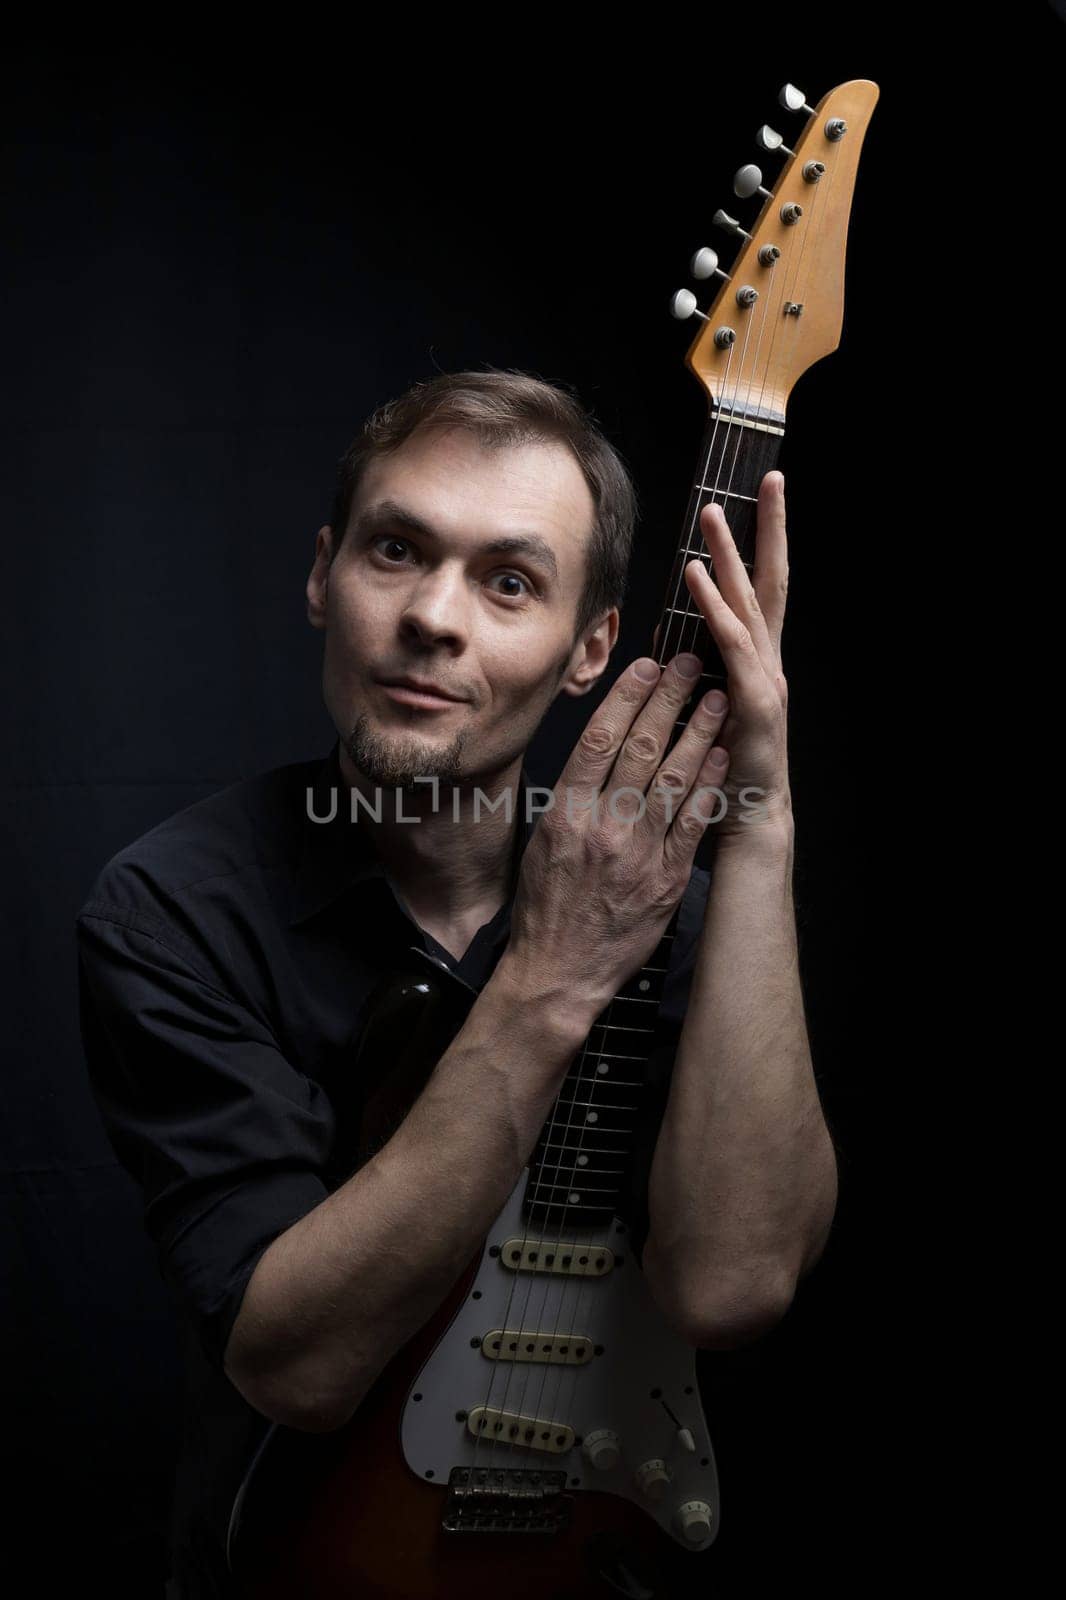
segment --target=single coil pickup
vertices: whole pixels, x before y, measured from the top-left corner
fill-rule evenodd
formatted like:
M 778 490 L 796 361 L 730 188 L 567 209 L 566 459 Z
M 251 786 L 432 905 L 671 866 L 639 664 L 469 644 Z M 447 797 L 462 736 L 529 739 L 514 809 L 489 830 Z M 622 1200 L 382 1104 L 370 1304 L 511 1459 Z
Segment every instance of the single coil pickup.
M 574 1430 L 567 1425 L 510 1412 L 494 1407 L 480 1405 L 468 1411 L 466 1424 L 469 1432 L 477 1438 L 488 1438 L 548 1453 L 563 1454 L 573 1448 Z
M 568 1526 L 572 1515 L 573 1498 L 565 1494 L 566 1472 L 520 1468 L 487 1470 L 458 1467 L 451 1471 L 442 1521 L 443 1530 L 452 1533 L 506 1532 L 559 1533 Z
M 511 1238 L 500 1247 L 499 1260 L 502 1267 L 515 1272 L 548 1272 L 556 1275 L 601 1277 L 612 1271 L 614 1264 L 614 1254 L 608 1246 L 592 1246 L 551 1240 Z
M 520 1363 L 537 1363 L 581 1365 L 591 1360 L 594 1352 L 592 1341 L 586 1336 L 542 1334 L 520 1329 L 494 1329 L 482 1338 L 481 1352 L 489 1360 L 510 1360 Z

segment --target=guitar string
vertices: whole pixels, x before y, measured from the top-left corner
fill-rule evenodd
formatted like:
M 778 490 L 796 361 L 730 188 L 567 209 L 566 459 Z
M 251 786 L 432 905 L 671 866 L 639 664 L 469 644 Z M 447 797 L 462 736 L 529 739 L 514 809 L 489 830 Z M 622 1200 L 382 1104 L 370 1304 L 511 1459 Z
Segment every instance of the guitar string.
M 531 1235 L 533 1213 L 538 1201 L 539 1191 L 546 1181 L 541 1178 L 540 1171 L 549 1166 L 548 1153 L 553 1144 L 551 1136 L 557 1125 L 559 1101 L 573 1070 L 572 1060 L 559 1093 L 553 1104 L 544 1141 L 545 1160 L 540 1163 L 531 1198 L 523 1197 L 524 1225 L 519 1248 L 519 1258 L 508 1296 L 501 1327 L 501 1352 L 504 1368 L 504 1392 L 499 1406 L 502 1421 L 506 1418 L 508 1397 L 518 1361 L 508 1362 L 506 1358 L 507 1335 L 512 1318 L 511 1311 L 520 1283 Z M 588 1044 L 587 1037 L 579 1051 L 575 1052 L 574 1060 L 578 1060 L 578 1070 L 573 1082 L 573 1091 L 569 1104 L 566 1133 L 569 1135 L 579 1085 L 583 1082 L 582 1067 Z M 538 1273 L 534 1272 L 528 1275 L 525 1297 L 517 1331 L 516 1352 L 518 1357 L 525 1330 L 525 1322 L 530 1300 L 533 1294 Z M 476 1432 L 470 1473 L 472 1478 L 476 1472 L 479 1449 L 485 1433 Z M 489 1458 L 490 1473 L 495 1461 L 497 1447 L 501 1441 L 494 1427 Z M 489 1405 L 499 1363 L 493 1361 L 485 1407 Z M 537 1261 L 542 1260 L 545 1230 L 541 1230 Z M 528 1385 L 528 1376 L 518 1406 L 518 1414 L 522 1416 L 526 1389 Z M 566 1214 L 564 1208 L 557 1244 L 561 1244 Z M 545 1277 L 545 1298 L 551 1285 L 552 1274 L 548 1273 Z M 539 1417 L 539 1412 L 534 1418 L 535 1427 L 542 1425 L 549 1419 Z M 508 1439 L 509 1449 L 525 1448 Z M 575 1254 L 579 1250 L 575 1243 Z
M 788 268 L 792 268 L 793 286 L 790 292 L 782 294 L 781 305 L 788 299 L 802 304 L 799 289 L 800 282 L 804 277 L 804 259 L 806 255 L 808 242 L 815 232 L 817 212 L 821 201 L 823 211 L 828 208 L 828 199 L 836 173 L 837 161 L 828 161 L 824 175 L 813 186 L 809 218 L 799 237 L 799 247 L 795 253 L 794 259 L 786 257 L 784 264 L 786 270 L 783 276 L 787 284 Z M 778 332 L 784 325 L 783 318 L 778 314 L 770 319 L 771 341 L 767 359 L 762 368 L 762 383 L 757 404 L 757 413 L 762 411 L 765 398 L 767 383 Z M 713 573 L 713 562 L 699 533 L 700 550 L 688 548 L 688 538 L 686 544 L 687 554 L 702 561 L 709 573 Z M 741 437 L 739 432 L 724 499 L 729 497 L 740 452 Z M 718 478 L 707 503 L 711 503 L 720 491 L 719 486 L 721 470 L 725 455 L 724 449 L 722 459 L 719 465 Z M 698 637 L 700 626 L 703 621 L 702 614 L 691 617 L 694 639 Z M 746 509 L 747 522 L 745 532 L 750 532 L 756 509 L 749 505 Z M 759 355 L 765 324 L 765 318 L 753 361 L 753 369 L 758 370 Z M 682 563 L 678 585 L 679 592 L 683 581 L 684 563 Z M 685 623 L 687 619 L 682 619 L 682 636 L 684 640 L 686 630 Z M 779 183 L 789 169 L 785 168 L 779 178 Z M 746 396 L 750 399 L 751 389 Z M 739 551 L 743 560 L 743 551 Z
M 715 421 L 708 444 L 706 457 L 701 464 L 694 488 L 693 495 L 695 507 L 694 516 L 697 520 L 699 513 L 700 487 L 706 480 L 708 467 L 713 456 L 719 428 L 723 429 L 727 440 L 730 427 L 735 425 L 728 422 L 722 424 L 720 415 Z M 655 658 L 662 668 L 667 662 L 678 650 L 670 645 L 672 612 L 667 612 L 667 626 L 661 630 L 661 636 L 657 643 Z M 574 1299 L 574 1309 L 567 1342 L 569 1348 L 573 1343 L 584 1297 L 585 1284 L 583 1279 L 579 1278 Z M 571 1382 L 568 1409 L 558 1407 L 560 1415 L 568 1415 L 573 1413 L 573 1397 L 576 1392 L 581 1370 L 575 1366 L 570 1372 Z M 559 1312 L 553 1337 L 558 1338 L 558 1324 L 561 1319 L 565 1296 L 560 1296 Z M 673 938 L 671 938 L 670 952 L 666 958 L 666 969 L 663 975 L 663 988 L 669 968 L 673 945 Z M 558 1390 L 562 1392 L 567 1374 L 565 1365 L 561 1370 Z M 649 1039 L 648 1048 L 648 1055 L 644 1063 L 645 1075 L 653 1046 Z M 728 371 L 734 355 L 731 348 L 726 367 L 726 381 L 728 384 Z M 683 543 L 687 547 L 691 531 L 691 527 L 685 533 Z M 613 1000 L 608 1010 L 608 1018 L 613 1017 Z M 631 1135 L 634 1130 L 630 1129 L 630 1149 L 627 1154 L 632 1160 Z M 679 801 L 678 810 L 688 795 L 677 797 Z M 542 1383 L 542 1392 L 547 1383 L 546 1376 Z M 607 1027 L 614 1025 L 609 1019 Z M 647 1087 L 646 1075 L 643 1087 Z M 582 1145 L 584 1138 L 584 1130 L 582 1130 Z M 654 1033 L 654 1025 L 649 1033 Z M 647 797 L 647 790 L 645 790 L 645 800 Z M 654 781 L 655 773 L 650 781 Z M 660 991 L 660 1005 L 662 996 Z M 603 1079 L 599 1081 L 610 1081 Z
M 588 1038 L 581 1049 L 577 1075 L 569 1103 L 566 1133 L 570 1134 L 573 1124 L 573 1115 L 579 1088 L 582 1084 L 602 1080 L 598 1074 L 590 1078 L 586 1077 L 583 1070 L 588 1054 Z M 519 1347 L 526 1336 L 526 1317 L 529 1305 L 534 1293 L 536 1273 L 530 1273 L 519 1326 L 516 1332 L 516 1355 L 520 1354 Z M 542 1373 L 540 1392 L 537 1403 L 532 1412 L 535 1425 L 542 1425 L 550 1419 L 542 1415 L 544 1391 L 548 1381 L 550 1362 L 546 1362 Z M 566 1302 L 574 1285 L 565 1280 L 558 1287 L 558 1304 L 553 1345 Z M 567 1217 L 571 1207 L 562 1201 L 558 1232 L 553 1245 L 554 1254 L 558 1256 L 566 1228 Z M 591 1252 L 593 1248 L 593 1231 L 589 1232 L 588 1240 L 583 1244 L 577 1239 L 581 1231 L 580 1226 L 573 1231 L 574 1236 L 573 1245 L 575 1253 Z M 505 1415 L 507 1399 L 518 1362 L 508 1364 L 504 1387 L 504 1397 L 500 1409 Z M 595 1024 L 602 1028 L 606 1037 L 612 1026 L 617 1026 L 612 1022 L 614 1002 L 613 998 L 607 1005 L 605 1022 Z M 522 1398 L 517 1407 L 519 1416 L 525 1412 L 525 1396 L 531 1386 L 528 1368 L 523 1374 Z M 702 467 L 698 483 L 705 481 L 707 468 L 720 422 L 720 417 L 716 421 L 708 451 L 707 463 Z M 579 1275 L 578 1280 L 574 1318 L 571 1324 L 571 1333 L 575 1326 L 583 1295 L 583 1277 Z M 553 1106 L 545 1149 L 551 1148 L 551 1135 L 556 1129 L 558 1098 Z M 580 1125 L 581 1129 L 576 1155 L 578 1162 L 585 1151 L 585 1130 L 588 1125 L 587 1120 Z M 541 1301 L 542 1308 L 546 1305 L 552 1284 L 551 1275 L 545 1273 L 545 1286 Z M 530 1234 L 530 1227 L 528 1222 L 523 1237 L 519 1266 L 524 1262 L 526 1249 Z M 544 1181 L 538 1173 L 534 1186 L 534 1194 L 530 1206 L 530 1211 L 535 1206 L 538 1193 Z M 502 1330 L 505 1337 L 510 1319 L 510 1309 L 515 1290 L 513 1285 Z M 499 1436 L 494 1429 L 490 1457 L 490 1469 L 494 1461 Z M 481 1434 L 475 1434 L 474 1458 L 476 1462 Z M 569 1154 L 572 1148 L 564 1138 L 559 1147 Z M 573 1192 L 577 1179 L 567 1187 L 567 1193 Z M 558 1157 L 554 1167 L 557 1177 L 560 1170 Z M 697 515 L 698 516 L 699 492 L 697 487 L 696 493 Z M 542 1231 L 540 1247 L 543 1252 L 544 1239 Z M 727 436 L 731 424 L 727 423 L 725 428 Z M 508 1439 L 512 1451 L 517 1447 Z M 603 1054 L 602 1044 L 597 1054 Z M 609 1236 L 611 1227 L 608 1223 L 607 1230 Z M 552 1166 L 551 1161 L 541 1165 Z M 490 1379 L 490 1393 L 493 1384 Z
M 708 449 L 707 460 L 702 467 L 695 492 L 695 519 L 698 523 L 700 491 L 699 486 L 706 481 L 706 475 L 719 429 L 723 426 L 727 440 L 729 429 L 737 425 L 727 422 L 722 425 L 720 412 L 716 419 Z M 569 1105 L 566 1131 L 568 1136 L 573 1126 L 573 1114 L 578 1089 L 581 1084 L 596 1080 L 585 1077 L 583 1069 L 588 1053 L 588 1039 L 580 1051 L 581 1057 Z M 520 1355 L 520 1348 L 526 1335 L 526 1314 L 534 1293 L 536 1274 L 531 1272 L 516 1338 L 516 1355 Z M 544 1390 L 546 1386 L 550 1363 L 545 1362 L 542 1376 L 540 1395 L 532 1413 L 535 1426 L 542 1426 L 551 1419 L 541 1415 Z M 507 1399 L 518 1362 L 508 1363 L 504 1386 L 504 1396 L 500 1405 L 501 1419 L 507 1416 Z M 571 1208 L 564 1201 L 561 1206 L 559 1229 L 554 1245 L 554 1252 L 558 1255 L 566 1225 L 567 1215 Z M 557 1329 L 572 1285 L 565 1280 L 559 1287 L 559 1306 L 556 1318 Z M 501 1332 L 501 1340 L 506 1344 L 506 1336 L 511 1318 L 511 1307 L 517 1286 L 513 1284 L 511 1290 Z M 558 1099 L 553 1106 L 545 1149 L 551 1148 L 551 1135 L 556 1129 Z M 525 1260 L 526 1250 L 530 1236 L 530 1225 L 527 1221 L 522 1241 L 519 1263 L 520 1270 Z M 522 1415 L 526 1409 L 524 1402 L 526 1393 L 530 1387 L 529 1374 L 527 1369 L 522 1390 L 522 1398 L 517 1407 L 517 1414 Z M 574 1317 L 571 1327 L 575 1326 L 582 1298 L 583 1282 L 579 1276 Z M 592 1250 L 592 1234 L 584 1246 L 579 1245 L 577 1238 L 580 1228 L 574 1230 L 574 1248 L 576 1252 Z M 494 1427 L 492 1434 L 492 1444 L 489 1467 L 493 1465 L 500 1436 Z M 534 1184 L 534 1194 L 530 1204 L 530 1211 L 536 1205 L 539 1192 L 544 1181 L 539 1174 Z M 608 1003 L 606 1023 L 601 1025 L 606 1035 L 612 1024 L 614 1000 Z M 470 1472 L 475 1472 L 480 1442 L 484 1432 L 475 1433 L 474 1459 Z M 545 1287 L 541 1301 L 542 1307 L 546 1304 L 551 1285 L 551 1274 L 545 1274 Z M 584 1150 L 584 1131 L 586 1124 L 582 1124 L 577 1153 L 578 1161 Z M 734 400 L 739 392 L 741 365 L 738 374 Z M 559 1147 L 569 1153 L 570 1147 L 565 1139 Z M 727 363 L 727 374 L 733 358 L 732 348 Z M 684 544 L 687 548 L 692 529 L 685 536 Z M 495 1379 L 495 1370 L 489 1384 L 490 1395 Z M 558 1176 L 560 1168 L 557 1160 L 554 1169 Z M 517 1447 L 507 1439 L 512 1451 Z M 669 620 L 665 633 L 670 634 Z M 571 1183 L 567 1193 L 574 1191 Z M 664 652 L 660 665 L 666 660 Z M 544 1243 L 542 1233 L 541 1250 Z M 665 638 L 662 643 L 665 652 Z
M 715 419 L 707 445 L 706 455 L 701 464 L 694 488 L 693 495 L 692 520 L 684 534 L 683 547 L 688 548 L 693 530 L 698 524 L 701 507 L 701 490 L 707 479 L 707 473 L 715 454 L 715 450 L 720 430 L 723 435 L 722 456 L 724 455 L 731 431 L 737 432 L 738 442 L 742 436 L 741 426 L 730 421 L 722 421 L 721 407 Z M 680 652 L 682 646 L 673 644 L 671 636 L 677 609 L 672 607 L 668 612 L 666 625 L 661 631 L 656 658 L 661 666 L 665 666 L 667 662 Z M 584 1282 L 579 1282 L 575 1311 L 570 1333 L 571 1339 L 579 1317 L 584 1291 Z M 734 408 L 739 395 L 743 369 L 743 354 L 738 368 L 731 403 Z M 668 584 L 668 594 L 675 602 L 678 597 L 678 588 L 683 578 L 683 564 L 681 564 L 672 595 Z M 730 379 L 729 368 L 733 359 L 733 350 L 731 346 L 724 377 L 723 390 L 727 392 Z M 573 1409 L 573 1396 L 576 1391 L 579 1373 L 577 1368 L 572 1374 L 571 1395 L 569 1403 L 571 1413 Z M 674 819 L 688 798 L 693 786 L 684 794 L 676 794 L 677 808 Z M 665 973 L 662 986 L 665 987 Z M 667 960 L 667 973 L 670 968 Z
M 770 360 L 773 354 L 778 327 L 782 320 L 780 312 L 786 297 L 784 291 L 776 308 L 774 307 L 773 294 L 778 274 L 775 270 L 775 264 L 771 263 L 770 271 L 772 275 L 764 299 L 763 315 L 759 320 L 759 329 L 752 364 L 753 373 L 760 371 L 759 358 L 767 324 L 771 326 L 771 341 L 766 365 L 762 369 L 763 377 L 755 414 L 761 414 L 764 405 Z M 707 459 L 700 473 L 695 491 L 696 509 L 694 521 L 687 532 L 684 541 L 685 549 L 691 548 L 689 542 L 693 532 L 698 526 L 702 506 L 700 502 L 701 487 L 706 483 L 707 469 L 714 454 L 714 448 L 721 420 L 721 407 L 712 431 L 707 454 Z M 719 492 L 722 466 L 725 460 L 731 426 L 735 426 L 736 445 L 730 470 L 729 485 L 731 489 L 743 435 L 741 425 L 727 423 L 714 487 L 711 494 L 711 500 Z M 803 261 L 808 237 L 815 222 L 814 209 L 820 194 L 816 191 L 809 224 L 800 236 L 800 248 L 795 254 L 795 265 L 794 280 L 798 284 L 803 272 Z M 584 1278 L 578 1280 L 576 1305 L 568 1336 L 568 1349 L 576 1342 L 575 1330 L 578 1325 L 585 1286 Z M 571 1397 L 566 1408 L 556 1405 L 555 1409 L 559 1417 L 573 1415 L 573 1398 L 580 1380 L 581 1367 L 575 1366 L 571 1370 Z M 731 402 L 731 416 L 735 410 L 744 371 L 744 352 L 742 357 Z M 679 592 L 684 579 L 684 562 L 679 568 L 673 599 L 679 598 Z M 661 664 L 688 645 L 664 648 Z M 664 633 L 669 636 L 673 618 L 680 608 L 671 609 Z M 561 1370 L 558 1391 L 562 1390 L 568 1368 L 564 1365 Z M 756 319 L 751 317 L 743 351 L 746 352 L 751 329 Z M 730 361 L 728 359 L 723 390 L 728 390 Z M 784 266 L 786 270 L 781 275 L 787 285 L 787 269 L 792 263 L 787 257 Z M 558 1317 L 553 1335 L 553 1343 L 558 1342 Z M 749 383 L 745 402 L 751 399 L 752 387 Z M 683 618 L 681 625 L 683 639 L 686 619 Z M 547 1375 L 542 1382 L 542 1395 L 547 1383 Z M 560 1316 L 563 1302 L 560 1296 Z M 702 618 L 702 614 L 697 621 L 697 627 Z M 831 179 L 832 171 L 826 175 Z M 733 356 L 730 348 L 730 360 Z
M 588 1039 L 581 1050 L 581 1057 L 576 1078 L 572 1080 L 572 1091 L 566 1130 L 569 1135 L 573 1125 L 573 1113 L 580 1084 L 591 1082 L 610 1082 L 603 1075 L 597 1074 L 591 1078 L 586 1078 L 582 1070 L 588 1051 Z M 540 1395 L 533 1412 L 535 1424 L 542 1424 L 550 1419 L 541 1415 L 543 1408 L 543 1397 L 553 1363 L 548 1361 L 542 1364 L 542 1375 Z M 551 1353 L 558 1341 L 558 1331 L 568 1291 L 572 1286 L 570 1282 L 563 1282 L 558 1299 L 559 1303 L 555 1326 L 553 1333 Z M 578 1275 L 577 1294 L 570 1337 L 568 1341 L 568 1348 L 577 1340 L 572 1331 L 576 1327 L 584 1292 L 584 1275 Z M 725 444 L 728 444 L 728 435 L 730 428 L 735 426 L 738 435 L 737 446 L 729 475 L 729 482 L 732 483 L 736 467 L 741 439 L 740 426 L 728 421 L 725 425 Z M 721 420 L 720 414 L 716 418 L 708 453 L 708 460 L 701 472 L 700 485 L 706 483 L 706 472 L 709 465 Z M 508 1301 L 508 1306 L 503 1321 L 501 1337 L 506 1346 L 506 1336 L 511 1318 L 510 1312 L 518 1282 L 513 1282 Z M 800 242 L 801 246 L 796 265 L 797 280 L 802 270 L 802 257 L 805 250 L 807 236 L 814 222 L 812 205 L 812 217 L 810 226 L 804 231 Z M 556 1246 L 561 1245 L 566 1219 L 570 1206 L 564 1201 L 560 1207 L 561 1214 Z M 504 1399 L 500 1408 L 502 1414 L 506 1416 L 506 1400 L 516 1363 L 508 1363 Z M 614 1001 L 612 1000 L 607 1007 L 607 1020 L 594 1025 L 601 1028 L 606 1038 L 612 1026 L 618 1026 L 611 1023 Z M 526 1250 L 530 1236 L 530 1227 L 527 1222 L 523 1236 L 519 1266 L 520 1270 L 525 1260 Z M 553 1108 L 549 1129 L 549 1143 L 546 1143 L 546 1151 L 550 1146 L 550 1134 L 556 1130 L 558 1100 Z M 722 468 L 725 458 L 725 447 L 724 445 L 718 468 L 718 478 L 711 495 L 711 500 L 718 491 Z M 766 315 L 764 315 L 754 358 L 753 365 L 757 367 L 759 352 L 765 327 Z M 520 1325 L 516 1333 L 516 1343 L 521 1346 L 525 1333 L 525 1307 Z M 533 1273 L 529 1275 L 529 1283 L 526 1296 L 526 1309 L 533 1293 L 537 1274 Z M 734 408 L 739 391 L 744 362 L 743 354 L 738 372 L 736 388 L 734 392 L 733 403 Z M 703 508 L 699 503 L 701 489 L 697 486 L 696 495 L 697 507 L 693 524 L 698 527 L 699 516 Z M 545 1286 L 542 1304 L 546 1304 L 551 1282 L 551 1274 L 545 1274 Z M 560 1370 L 558 1389 L 562 1388 L 570 1364 L 566 1363 Z M 579 1159 L 584 1147 L 584 1137 L 587 1120 L 581 1124 L 581 1135 L 578 1147 Z M 537 1203 L 536 1198 L 543 1181 L 539 1176 L 534 1186 L 534 1197 L 530 1204 L 531 1209 Z M 523 1399 L 519 1407 L 520 1416 L 525 1410 L 524 1395 L 529 1386 L 529 1376 L 527 1371 L 525 1384 L 523 1388 Z M 684 563 L 679 568 L 678 577 L 675 593 L 675 599 L 683 581 Z M 573 1387 L 575 1388 L 580 1374 L 580 1367 L 573 1366 L 571 1374 Z M 474 1455 L 476 1459 L 480 1442 L 484 1432 L 475 1435 Z M 772 321 L 771 353 L 776 337 L 776 317 Z M 492 1435 L 493 1455 L 500 1438 L 494 1428 Z M 691 551 L 690 540 L 693 531 L 691 527 L 685 539 L 685 549 Z M 590 1233 L 588 1245 L 584 1248 L 590 1251 L 600 1247 L 592 1245 L 592 1234 Z M 677 650 L 666 651 L 664 639 L 664 651 L 662 665 L 668 655 L 676 654 Z M 760 394 L 760 402 L 765 394 L 766 378 L 764 369 L 762 390 Z M 566 1186 L 569 1193 L 574 1192 L 575 1184 L 581 1180 L 575 1177 L 574 1183 Z M 490 1380 L 490 1396 L 495 1377 L 495 1363 L 493 1363 L 493 1374 Z M 750 319 L 748 334 L 745 340 L 745 351 L 754 319 Z M 695 617 L 691 619 L 698 628 L 703 617 Z M 672 624 L 669 620 L 664 634 L 669 635 Z M 553 1167 L 557 1175 L 560 1170 L 560 1166 L 557 1160 Z M 727 377 L 732 358 L 732 351 L 727 365 Z M 516 1447 L 509 1438 L 508 1442 L 513 1452 Z M 559 1148 L 570 1149 L 564 1142 Z M 537 1334 L 543 1331 L 538 1325 Z M 552 1162 L 546 1162 L 546 1166 L 552 1166 Z M 769 298 L 767 304 L 767 315 L 769 310 Z M 684 621 L 681 628 L 684 636 Z M 566 1077 L 570 1079 L 569 1069 Z M 550 1205 L 555 1202 L 545 1202 Z M 515 1354 L 521 1354 L 518 1349 Z M 610 1223 L 607 1227 L 609 1233 Z

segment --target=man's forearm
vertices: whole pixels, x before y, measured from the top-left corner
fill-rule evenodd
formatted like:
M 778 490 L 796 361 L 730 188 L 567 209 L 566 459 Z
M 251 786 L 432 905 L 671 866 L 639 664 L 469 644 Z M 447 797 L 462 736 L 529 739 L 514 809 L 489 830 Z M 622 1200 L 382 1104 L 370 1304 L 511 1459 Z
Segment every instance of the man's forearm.
M 390 1358 L 430 1318 L 454 1284 L 505 1203 L 527 1162 L 571 1062 L 595 1019 L 572 1005 L 530 991 L 524 969 L 505 952 L 463 1025 L 393 1137 L 340 1188 L 271 1243 L 252 1273 L 226 1349 L 226 1373 L 251 1404 L 273 1420 L 311 1432 L 339 1426 L 349 1417 Z
M 719 843 L 687 1012 L 649 1180 L 650 1232 L 643 1259 L 654 1293 L 669 1304 L 697 1342 L 713 1349 L 747 1341 L 783 1315 L 798 1280 L 818 1256 L 830 1226 L 836 1202 L 836 1166 L 813 1072 L 800 984 L 791 885 L 793 860 L 791 827 L 755 829 L 748 839 Z

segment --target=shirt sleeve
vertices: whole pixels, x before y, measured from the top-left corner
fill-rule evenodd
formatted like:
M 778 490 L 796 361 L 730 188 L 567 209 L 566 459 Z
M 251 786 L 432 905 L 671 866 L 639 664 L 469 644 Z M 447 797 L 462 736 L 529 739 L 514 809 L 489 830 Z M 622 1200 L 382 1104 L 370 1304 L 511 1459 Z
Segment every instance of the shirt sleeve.
M 80 1022 L 91 1088 L 118 1160 L 143 1189 L 145 1227 L 156 1248 L 161 1275 L 196 1330 L 212 1367 L 224 1373 L 223 1354 L 249 1278 L 269 1243 L 330 1193 L 324 1178 L 335 1130 L 335 1117 L 326 1092 L 287 1060 L 264 1021 L 208 982 L 165 931 L 134 910 L 88 902 L 76 919 Z
M 630 1224 L 630 1248 L 641 1267 L 650 1223 L 647 1189 L 658 1136 L 669 1095 L 675 1058 L 687 1009 L 695 967 L 696 953 L 704 918 L 710 883 L 710 870 L 694 867 L 681 904 L 646 1071 L 646 1096 L 636 1132 L 624 1193 Z

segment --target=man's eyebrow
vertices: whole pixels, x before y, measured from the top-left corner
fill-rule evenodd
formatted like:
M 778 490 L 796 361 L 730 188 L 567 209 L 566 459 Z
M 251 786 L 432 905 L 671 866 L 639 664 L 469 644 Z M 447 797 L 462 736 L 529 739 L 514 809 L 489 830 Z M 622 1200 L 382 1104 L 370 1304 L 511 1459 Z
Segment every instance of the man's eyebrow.
M 369 507 L 357 515 L 352 530 L 361 535 L 383 528 L 401 525 L 432 539 L 439 539 L 439 534 L 433 526 L 415 513 L 397 502 L 385 500 Z M 558 569 L 556 557 L 549 543 L 541 535 L 530 533 L 517 533 L 500 536 L 479 547 L 479 553 L 524 555 L 532 562 L 547 571 L 553 578 L 558 579 Z

